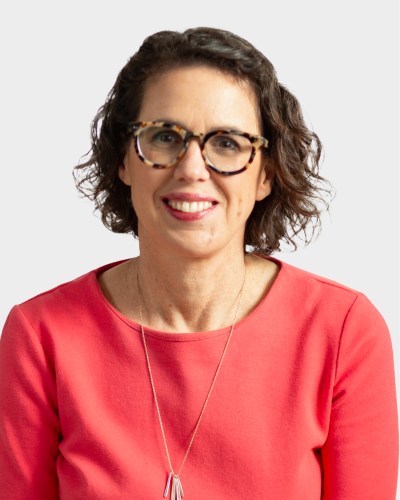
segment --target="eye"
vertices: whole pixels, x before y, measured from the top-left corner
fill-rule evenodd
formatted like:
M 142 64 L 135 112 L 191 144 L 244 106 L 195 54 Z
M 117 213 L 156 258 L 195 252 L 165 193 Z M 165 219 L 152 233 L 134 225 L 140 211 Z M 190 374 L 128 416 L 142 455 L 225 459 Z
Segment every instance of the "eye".
M 139 136 L 139 142 L 141 150 L 148 150 L 150 149 L 155 151 L 174 150 L 179 150 L 182 146 L 183 140 L 178 132 L 168 127 L 152 126 L 144 128 Z
M 162 129 L 164 130 L 155 131 L 152 136 L 151 138 L 151 142 L 155 144 L 162 144 L 169 145 L 173 144 L 177 142 L 181 142 L 181 138 L 180 137 L 176 132 L 168 130 Z
M 218 149 L 230 151 L 240 151 L 240 146 L 238 142 L 231 136 L 227 135 L 218 135 L 213 138 L 212 144 L 213 148 Z

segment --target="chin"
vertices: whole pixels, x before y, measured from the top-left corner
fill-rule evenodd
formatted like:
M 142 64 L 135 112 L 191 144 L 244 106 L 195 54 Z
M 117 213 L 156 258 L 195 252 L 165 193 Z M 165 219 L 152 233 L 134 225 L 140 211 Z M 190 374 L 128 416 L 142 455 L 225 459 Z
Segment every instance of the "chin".
M 218 241 L 216 239 L 213 235 L 208 232 L 190 231 L 186 231 L 182 232 L 178 231 L 168 235 L 164 242 L 159 244 L 159 248 L 163 248 L 168 254 L 188 258 L 199 259 L 211 257 L 216 254 L 222 251 L 226 248 L 226 242 Z

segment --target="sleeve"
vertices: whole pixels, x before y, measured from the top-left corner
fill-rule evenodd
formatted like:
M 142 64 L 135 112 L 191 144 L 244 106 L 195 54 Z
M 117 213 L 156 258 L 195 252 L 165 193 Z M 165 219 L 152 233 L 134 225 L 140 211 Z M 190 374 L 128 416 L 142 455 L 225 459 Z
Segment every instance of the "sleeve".
M 55 374 L 50 362 L 43 349 L 40 340 L 17 305 L 7 319 L 0 341 L 0 499 L 27 500 L 59 499 L 56 466 L 60 428 L 57 412 Z
M 323 500 L 395 500 L 398 462 L 398 431 L 393 357 L 390 336 L 383 318 L 367 299 L 362 295 L 357 297 L 346 317 L 340 342 L 333 393 L 329 431 L 327 440 L 322 449 L 323 479 Z

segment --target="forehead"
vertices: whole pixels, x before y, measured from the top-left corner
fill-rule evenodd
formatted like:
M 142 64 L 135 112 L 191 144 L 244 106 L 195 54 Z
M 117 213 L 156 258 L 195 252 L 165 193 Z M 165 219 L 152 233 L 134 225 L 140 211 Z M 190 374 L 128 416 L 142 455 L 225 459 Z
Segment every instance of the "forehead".
M 228 127 L 255 133 L 261 133 L 261 122 L 259 109 L 255 93 L 251 85 L 245 80 L 241 80 L 229 74 L 208 66 L 195 66 L 193 67 L 181 67 L 167 70 L 158 75 L 150 77 L 146 84 L 138 119 L 148 121 L 162 120 L 167 121 L 176 121 L 184 126 L 193 130 L 205 132 L 213 128 Z

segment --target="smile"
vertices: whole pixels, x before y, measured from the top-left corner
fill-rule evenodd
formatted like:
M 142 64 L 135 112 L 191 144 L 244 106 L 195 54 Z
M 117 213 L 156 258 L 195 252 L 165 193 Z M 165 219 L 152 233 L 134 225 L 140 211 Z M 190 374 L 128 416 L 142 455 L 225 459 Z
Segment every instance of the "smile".
M 168 213 L 177 220 L 189 222 L 200 220 L 212 213 L 218 205 L 218 201 L 208 195 L 199 193 L 184 193 L 180 192 L 178 193 L 170 193 L 162 198 L 163 203 Z
M 201 212 L 210 208 L 214 205 L 211 201 L 204 201 L 192 202 L 186 201 L 170 200 L 166 200 L 166 202 L 172 209 L 187 213 L 192 213 Z

